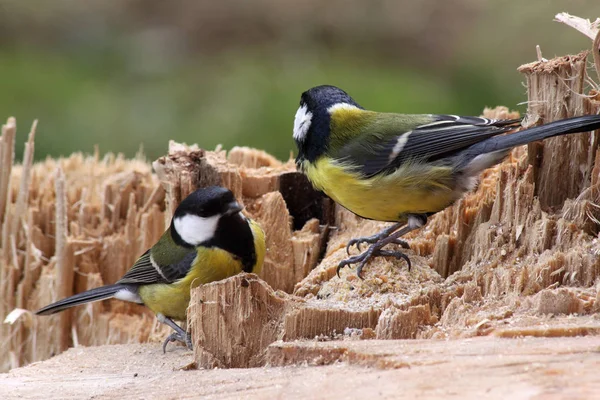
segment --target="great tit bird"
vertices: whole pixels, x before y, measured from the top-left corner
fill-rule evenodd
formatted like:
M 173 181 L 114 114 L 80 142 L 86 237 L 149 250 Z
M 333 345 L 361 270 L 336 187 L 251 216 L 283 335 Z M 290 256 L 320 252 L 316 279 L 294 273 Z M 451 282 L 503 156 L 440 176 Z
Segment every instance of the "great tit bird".
M 159 322 L 166 324 L 175 331 L 163 342 L 163 353 L 169 342 L 176 341 L 184 342 L 188 348 L 192 349 L 191 336 L 172 320 L 186 320 L 186 312 L 190 299 L 190 289 L 199 285 L 227 278 L 243 271 L 259 273 L 262 267 L 266 249 L 264 232 L 257 223 L 241 214 L 242 208 L 229 189 L 214 186 L 196 190 L 181 202 L 174 213 L 171 223 L 158 242 L 143 254 L 120 280 L 115 283 L 86 291 L 53 303 L 37 311 L 37 315 L 49 315 L 80 304 L 112 298 L 143 304 L 155 313 Z
M 345 92 L 337 87 L 325 85 L 312 88 L 303 93 L 295 116 L 293 136 L 298 148 L 297 167 L 304 172 L 317 190 L 321 190 L 335 201 L 360 217 L 396 223 L 376 235 L 350 240 L 346 248 L 349 256 L 350 246 L 370 243 L 370 247 L 362 254 L 348 258 L 339 263 L 337 273 L 343 266 L 358 263 L 357 274 L 361 278 L 361 271 L 370 258 L 378 256 L 392 256 L 404 259 L 410 269 L 410 259 L 402 252 L 382 249 L 388 244 L 395 243 L 407 249 L 409 245 L 399 237 L 424 225 L 428 217 L 448 207 L 476 185 L 479 174 L 484 170 L 502 161 L 514 147 L 555 136 L 600 129 L 600 114 L 569 118 L 505 135 L 500 135 L 518 128 L 521 119 L 499 120 L 451 115 L 380 113 L 364 109 Z

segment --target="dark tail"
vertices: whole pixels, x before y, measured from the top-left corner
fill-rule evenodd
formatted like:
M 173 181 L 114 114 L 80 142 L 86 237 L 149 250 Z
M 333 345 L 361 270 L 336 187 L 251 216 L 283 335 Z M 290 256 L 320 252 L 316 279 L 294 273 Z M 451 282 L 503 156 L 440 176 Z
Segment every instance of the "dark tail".
M 46 306 L 35 312 L 38 315 L 50 315 L 81 304 L 107 299 L 112 297 L 120 290 L 124 288 L 124 286 L 120 284 L 113 284 L 92 289 L 66 298 Z
M 466 149 L 464 154 L 473 158 L 480 154 L 484 154 L 511 149 L 518 146 L 556 136 L 575 133 L 580 133 L 600 129 L 600 115 L 588 115 L 564 119 L 524 130 L 515 133 L 489 138 Z

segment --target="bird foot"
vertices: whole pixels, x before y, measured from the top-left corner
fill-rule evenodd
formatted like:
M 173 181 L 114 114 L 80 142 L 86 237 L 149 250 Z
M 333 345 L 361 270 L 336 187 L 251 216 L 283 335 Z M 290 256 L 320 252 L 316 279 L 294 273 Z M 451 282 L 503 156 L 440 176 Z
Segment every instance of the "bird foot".
M 357 273 L 358 277 L 363 279 L 361 275 L 363 269 L 366 264 L 371 258 L 381 256 L 387 256 L 405 260 L 410 272 L 411 266 L 411 262 L 408 256 L 400 251 L 381 250 L 382 248 L 391 243 L 400 245 L 405 249 L 410 248 L 407 242 L 399 238 L 410 232 L 423 226 L 427 220 L 427 215 L 423 214 L 409 214 L 405 226 L 400 229 L 401 223 L 397 223 L 372 236 L 362 237 L 350 240 L 346 248 L 347 252 L 352 245 L 356 245 L 360 251 L 360 243 L 372 243 L 370 247 L 364 252 L 358 255 L 345 259 L 338 264 L 337 271 L 338 278 L 340 269 L 347 265 L 358 264 Z
M 190 334 L 186 332 L 180 333 L 182 332 L 173 332 L 167 337 L 163 343 L 163 353 L 166 353 L 166 348 L 168 344 L 168 343 L 177 341 L 181 342 L 185 344 L 189 350 L 193 350 L 193 347 Z
M 382 245 L 378 243 L 372 245 L 364 252 L 358 255 L 343 260 L 338 264 L 337 271 L 338 278 L 341 268 L 345 267 L 345 266 L 358 263 L 357 276 L 361 279 L 363 279 L 362 274 L 363 269 L 366 264 L 371 258 L 381 256 L 394 257 L 398 259 L 404 259 L 407 263 L 410 272 L 411 266 L 411 262 L 409 257 L 402 252 L 398 251 L 383 250 L 381 247 L 389 243 L 396 243 L 395 241 L 391 241 Z
M 374 244 L 390 235 L 386 232 L 380 232 L 380 233 L 370 236 L 359 237 L 354 239 L 349 240 L 346 249 L 347 254 L 350 255 L 350 247 L 355 246 L 361 252 L 361 244 Z M 397 244 L 406 249 L 410 249 L 409 243 L 404 240 L 400 239 L 395 239 L 389 243 Z

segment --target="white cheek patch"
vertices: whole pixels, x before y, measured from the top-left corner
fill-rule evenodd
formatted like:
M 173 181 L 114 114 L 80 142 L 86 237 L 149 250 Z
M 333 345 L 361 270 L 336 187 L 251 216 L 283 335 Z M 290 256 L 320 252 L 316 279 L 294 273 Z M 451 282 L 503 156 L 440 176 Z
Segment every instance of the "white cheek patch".
M 336 103 L 328 108 L 327 110 L 330 115 L 337 111 L 342 110 L 359 110 L 359 108 L 353 105 L 346 103 Z
M 302 105 L 304 106 L 299 107 L 296 113 L 294 123 L 293 139 L 297 141 L 302 143 L 305 139 L 311 124 L 312 118 L 312 113 L 308 110 L 306 105 Z
M 174 219 L 174 226 L 181 239 L 192 246 L 196 246 L 212 238 L 214 235 L 219 221 L 220 215 L 211 216 L 206 218 L 190 214 L 185 215 Z

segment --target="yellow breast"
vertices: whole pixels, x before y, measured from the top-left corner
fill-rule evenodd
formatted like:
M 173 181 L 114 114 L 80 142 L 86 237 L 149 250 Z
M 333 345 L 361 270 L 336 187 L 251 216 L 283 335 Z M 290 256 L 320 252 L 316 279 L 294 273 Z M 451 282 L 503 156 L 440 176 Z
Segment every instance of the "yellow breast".
M 258 274 L 262 271 L 263 264 L 266 253 L 266 248 L 265 233 L 257 222 L 249 218 L 249 223 L 254 237 L 254 241 L 256 257 L 256 262 L 253 268 L 252 272 Z
M 303 167 L 309 179 L 316 188 L 323 191 L 335 201 L 356 214 L 365 218 L 383 221 L 403 222 L 406 213 L 421 213 L 436 212 L 445 208 L 455 200 L 456 194 L 451 188 L 451 169 L 447 167 L 439 167 L 418 163 L 406 163 L 391 174 L 374 176 L 366 179 L 353 172 L 343 164 L 326 157 L 321 157 L 314 163 L 305 162 Z
M 145 305 L 155 313 L 160 313 L 173 319 L 186 320 L 186 312 L 190 299 L 190 289 L 199 285 L 225 279 L 241 272 L 242 268 L 241 260 L 225 250 L 214 248 L 199 247 L 197 251 L 197 256 L 189 273 L 183 278 L 171 284 L 153 284 L 140 287 L 139 294 Z M 264 260 L 266 249 L 264 232 L 256 222 L 249 220 L 254 237 L 254 241 L 256 256 L 256 262 L 252 271 L 259 274 Z

